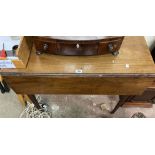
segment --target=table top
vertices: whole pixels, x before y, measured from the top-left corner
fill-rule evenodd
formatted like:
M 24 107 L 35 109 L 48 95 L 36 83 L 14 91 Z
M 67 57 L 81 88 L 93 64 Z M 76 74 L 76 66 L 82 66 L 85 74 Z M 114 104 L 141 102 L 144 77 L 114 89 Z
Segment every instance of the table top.
M 113 77 L 118 76 L 122 77 L 124 76 L 131 77 L 129 76 L 135 77 L 140 76 L 151 77 L 155 77 L 155 66 L 148 47 L 144 38 L 145 37 L 139 36 L 128 36 L 124 38 L 124 40 L 120 49 L 120 54 L 116 57 L 110 54 L 95 56 L 65 56 L 45 54 L 40 55 L 36 55 L 35 51 L 35 47 L 34 46 L 30 56 L 28 64 L 26 69 L 1 69 L 0 74 L 5 75 L 26 75 L 24 76 L 33 75 L 35 76 L 40 75 L 45 75 L 49 76 L 54 75 L 70 75 L 77 76 L 81 75 L 102 76 L 108 76 Z

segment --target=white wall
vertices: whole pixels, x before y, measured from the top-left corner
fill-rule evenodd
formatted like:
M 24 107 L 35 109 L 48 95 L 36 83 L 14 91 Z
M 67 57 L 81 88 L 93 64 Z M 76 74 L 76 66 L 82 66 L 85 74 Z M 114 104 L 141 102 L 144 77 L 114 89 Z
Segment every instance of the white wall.
M 155 36 L 145 36 L 145 38 L 150 49 L 151 51 L 155 46 Z

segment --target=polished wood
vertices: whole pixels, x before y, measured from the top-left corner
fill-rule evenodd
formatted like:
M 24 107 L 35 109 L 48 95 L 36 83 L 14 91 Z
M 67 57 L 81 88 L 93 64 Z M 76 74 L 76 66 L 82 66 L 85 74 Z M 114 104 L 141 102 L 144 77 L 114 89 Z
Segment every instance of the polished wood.
M 38 56 L 35 54 L 36 51 L 34 47 L 33 50 L 30 56 L 30 58 L 26 69 L 4 69 L 0 71 L 2 75 L 49 75 L 51 76 L 55 74 L 57 75 L 60 74 L 62 75 L 67 74 L 72 74 L 77 75 L 76 72 L 77 69 L 82 69 L 82 75 L 89 74 L 93 75 L 95 74 L 99 76 L 103 75 L 104 77 L 108 76 L 115 77 L 140 77 L 138 76 L 145 77 L 155 77 L 155 66 L 149 50 L 145 40 L 144 37 L 125 37 L 120 50 L 120 54 L 116 57 L 115 57 L 110 54 L 98 56 L 62 56 L 46 54 Z
M 33 44 L 33 41 L 31 36 L 23 36 L 25 37 L 21 37 L 21 40 L 18 48 L 16 52 L 16 54 L 19 59 L 20 60 L 13 60 L 14 65 L 15 63 L 16 68 L 25 68 L 28 62 L 28 61 L 30 54 Z
M 150 87 L 155 77 L 155 66 L 149 50 L 145 41 L 144 37 L 125 37 L 120 50 L 120 54 L 116 57 L 112 56 L 111 54 L 96 56 L 62 56 L 46 54 L 41 55 L 37 57 L 35 47 L 33 47 L 28 63 L 27 68 L 23 69 L 2 69 L 0 72 L 3 76 L 6 81 L 12 88 L 16 93 L 27 94 L 34 94 L 38 93 L 49 94 L 110 94 L 126 95 L 120 97 L 121 99 L 117 106 L 116 106 L 112 112 L 114 112 L 127 101 L 127 102 L 133 99 L 134 95 L 139 95 L 143 93 L 146 88 Z
M 153 106 L 154 105 L 150 102 L 142 102 L 138 101 L 140 102 L 127 102 L 121 107 L 130 108 L 152 108 Z
M 152 84 L 149 88 L 151 89 L 155 89 L 155 82 L 154 80 Z
M 7 82 L 13 89 L 16 93 L 21 94 L 36 94 L 34 93 L 43 94 L 102 94 L 115 95 L 119 94 L 123 95 L 128 94 L 135 94 L 137 95 L 142 93 L 148 85 L 150 85 L 152 81 L 152 78 L 122 78 L 102 77 L 84 76 L 66 76 L 62 75 L 64 76 L 54 76 L 50 77 L 46 76 L 40 76 L 34 77 L 36 76 L 4 76 L 4 77 Z
M 26 106 L 26 101 L 24 95 L 20 94 L 17 95 L 17 96 L 20 102 L 23 106 Z
M 138 95 L 142 93 L 148 86 L 151 86 L 155 76 L 155 66 L 146 43 L 144 37 L 125 37 L 122 45 L 120 50 L 120 54 L 116 57 L 112 56 L 111 54 L 99 56 L 63 56 L 44 54 L 37 57 L 35 48 L 33 48 L 28 64 L 26 69 L 5 69 L 1 70 L 1 73 L 10 86 L 18 93 L 25 93 L 32 94 L 39 93 L 68 94 L 105 94 Z M 78 72 L 80 69 L 80 73 Z
M 104 37 L 86 36 L 81 37 L 75 36 L 63 37 L 59 36 L 56 37 L 52 36 L 47 37 L 45 36 L 35 36 L 37 37 L 33 37 L 33 38 L 37 52 L 40 54 L 41 53 L 47 53 L 61 55 L 80 55 L 78 56 L 85 55 L 100 55 L 110 53 L 114 55 L 119 54 L 116 52 L 118 52 L 122 43 L 124 37 L 120 36 L 121 37 L 108 37 L 102 36 Z

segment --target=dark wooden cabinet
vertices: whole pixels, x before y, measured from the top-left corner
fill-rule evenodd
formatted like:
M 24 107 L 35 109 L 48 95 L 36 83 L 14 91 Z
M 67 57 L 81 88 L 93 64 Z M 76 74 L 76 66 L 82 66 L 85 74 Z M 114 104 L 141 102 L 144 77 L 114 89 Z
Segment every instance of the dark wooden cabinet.
M 119 54 L 119 50 L 123 41 L 124 37 L 121 36 L 119 37 L 80 37 L 80 39 L 77 37 L 37 37 L 33 37 L 35 46 L 36 49 L 38 54 L 45 53 L 60 55 L 83 55 L 87 55 L 85 56 L 92 55 L 100 55 L 110 53 L 114 55 L 118 55 Z

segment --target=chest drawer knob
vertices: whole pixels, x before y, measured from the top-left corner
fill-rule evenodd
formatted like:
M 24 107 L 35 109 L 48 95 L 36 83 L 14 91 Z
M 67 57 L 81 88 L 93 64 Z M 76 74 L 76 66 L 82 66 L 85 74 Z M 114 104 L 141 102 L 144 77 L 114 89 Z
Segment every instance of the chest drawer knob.
M 108 47 L 110 53 L 111 51 L 112 55 L 117 56 L 119 53 L 119 51 L 117 51 L 115 46 L 117 45 L 109 44 Z
M 81 47 L 80 46 L 79 44 L 76 44 L 76 47 L 77 49 Z
M 114 47 L 112 46 L 114 45 L 110 44 L 108 46 L 110 52 L 113 52 Z
M 43 46 L 43 50 L 46 51 L 48 48 L 48 44 L 45 43 Z

